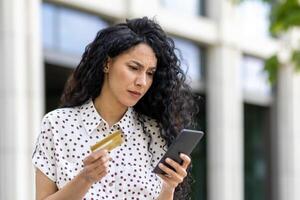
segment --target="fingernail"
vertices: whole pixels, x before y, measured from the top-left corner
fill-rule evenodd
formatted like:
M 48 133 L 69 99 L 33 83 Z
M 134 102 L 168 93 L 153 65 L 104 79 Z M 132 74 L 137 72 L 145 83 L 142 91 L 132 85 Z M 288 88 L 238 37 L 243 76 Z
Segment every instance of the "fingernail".
M 168 158 L 166 158 L 166 162 L 170 162 L 171 160 Z

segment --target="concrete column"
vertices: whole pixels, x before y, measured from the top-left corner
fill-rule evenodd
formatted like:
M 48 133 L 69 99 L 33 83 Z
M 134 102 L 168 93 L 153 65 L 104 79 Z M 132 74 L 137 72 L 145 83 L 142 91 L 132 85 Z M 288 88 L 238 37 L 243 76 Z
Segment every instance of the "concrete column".
M 243 104 L 242 91 L 240 77 L 240 69 L 242 56 L 238 44 L 239 38 L 236 14 L 233 5 L 228 0 L 216 0 L 214 1 L 208 1 L 208 15 L 216 22 L 218 31 L 218 43 L 214 46 L 208 48 L 208 65 L 206 69 L 207 73 L 206 86 L 207 84 L 207 100 L 208 128 L 207 132 L 208 148 L 208 164 L 207 168 L 208 174 L 208 200 L 242 200 L 244 195 L 244 186 L 243 149 Z
M 279 74 L 277 96 L 277 134 L 277 149 L 275 149 L 277 154 L 277 182 L 275 186 L 276 190 L 274 190 L 277 200 L 296 200 L 300 199 L 300 121 L 299 123 L 300 115 L 300 74 L 295 72 L 292 65 L 286 65 L 281 67 Z
M 0 199 L 34 199 L 34 195 L 33 168 L 31 164 L 31 156 L 34 138 L 38 132 L 40 122 L 43 111 L 43 89 L 44 85 L 43 80 L 43 70 L 41 52 L 41 42 L 40 38 L 41 34 L 39 23 L 40 17 L 40 0 L 34 0 L 21 1 L 17 0 L 2 0 L 0 3 L 0 108 L 1 112 L 0 119 L 0 158 L 1 162 L 0 169 Z
M 240 52 L 239 51 L 222 46 L 218 46 L 209 50 L 209 64 L 207 68 L 207 98 L 208 128 L 207 132 L 208 142 L 208 200 L 243 200 L 243 132 L 242 127 L 243 122 L 242 109 L 243 104 L 242 99 L 241 85 L 239 80 L 240 56 Z
M 274 164 L 276 165 L 274 176 L 276 180 L 273 186 L 273 195 L 275 200 L 296 200 L 300 199 L 300 142 L 300 125 L 299 121 L 300 117 L 300 73 L 295 71 L 293 64 L 290 61 L 290 56 L 291 49 L 295 49 L 299 48 L 300 33 L 299 30 L 293 29 L 281 37 L 282 47 L 280 48 L 279 57 L 280 62 L 283 63 L 279 70 L 276 94 L 276 100 L 275 105 L 277 116 L 276 114 L 274 127 L 275 129 L 273 151 L 275 160 Z

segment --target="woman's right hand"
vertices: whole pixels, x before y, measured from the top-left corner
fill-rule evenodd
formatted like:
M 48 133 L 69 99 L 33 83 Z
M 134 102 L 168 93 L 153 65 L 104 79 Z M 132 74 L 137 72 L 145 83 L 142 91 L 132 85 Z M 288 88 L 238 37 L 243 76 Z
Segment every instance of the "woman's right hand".
M 92 153 L 83 160 L 84 167 L 77 176 L 76 176 L 68 183 L 65 186 L 58 190 L 57 185 L 38 169 L 36 173 L 36 199 L 39 200 L 43 199 L 46 200 L 63 199 L 67 199 L 78 200 L 83 198 L 86 194 L 92 184 L 96 182 L 101 180 L 105 176 L 106 176 L 109 170 L 109 162 L 111 159 L 107 151 L 105 150 L 99 150 Z
M 82 176 L 85 180 L 91 184 L 96 183 L 94 182 L 100 181 L 103 177 L 107 175 L 109 171 L 109 162 L 111 159 L 109 155 L 107 150 L 98 150 L 94 152 L 93 152 L 83 160 L 84 167 L 82 171 L 80 172 L 80 176 Z

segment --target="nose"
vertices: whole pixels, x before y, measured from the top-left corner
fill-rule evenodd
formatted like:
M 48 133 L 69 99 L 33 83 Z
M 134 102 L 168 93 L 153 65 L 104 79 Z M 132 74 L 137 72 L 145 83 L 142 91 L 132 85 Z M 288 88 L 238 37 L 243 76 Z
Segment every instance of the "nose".
M 136 85 L 139 86 L 146 86 L 147 82 L 147 75 L 144 73 L 140 74 L 136 79 Z

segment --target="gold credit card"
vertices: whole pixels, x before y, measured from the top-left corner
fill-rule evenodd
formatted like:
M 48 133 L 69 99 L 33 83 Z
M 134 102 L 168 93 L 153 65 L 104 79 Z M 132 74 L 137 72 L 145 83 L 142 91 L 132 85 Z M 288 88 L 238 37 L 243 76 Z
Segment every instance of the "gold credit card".
M 118 130 L 107 136 L 100 141 L 90 147 L 91 151 L 93 152 L 99 149 L 105 149 L 109 151 L 113 150 L 115 148 L 123 143 L 123 140 L 121 136 L 121 132 Z

